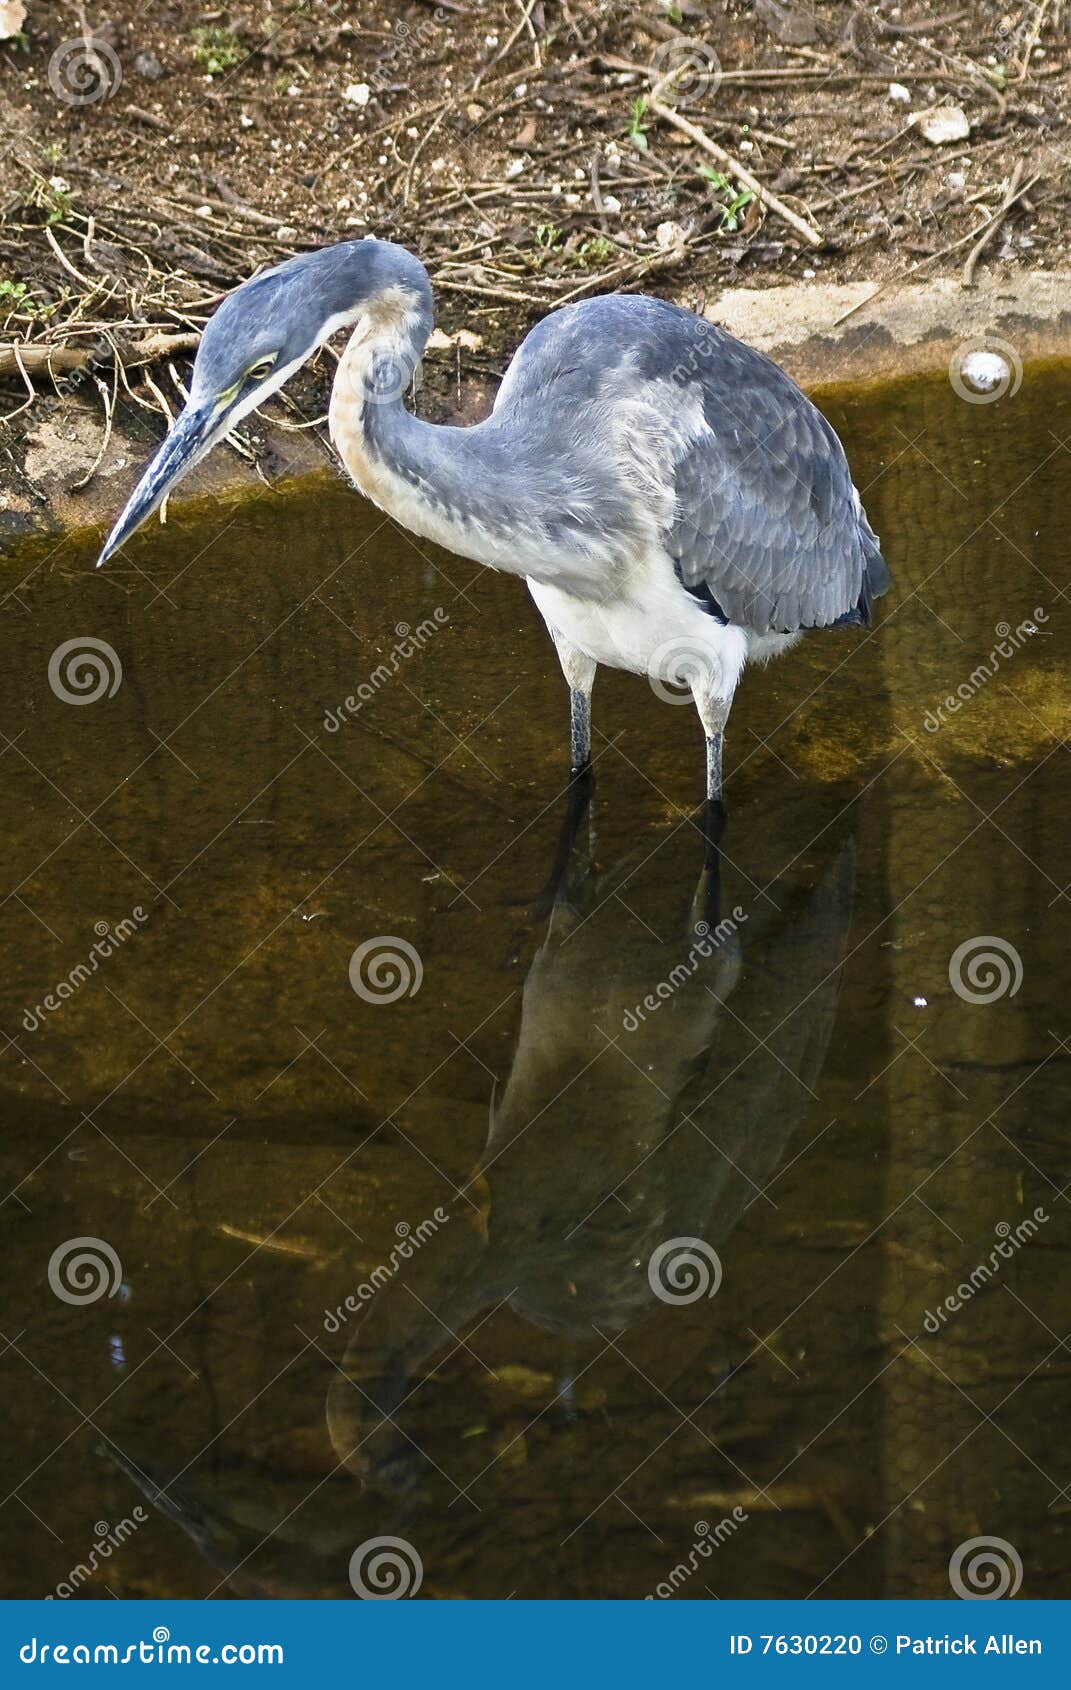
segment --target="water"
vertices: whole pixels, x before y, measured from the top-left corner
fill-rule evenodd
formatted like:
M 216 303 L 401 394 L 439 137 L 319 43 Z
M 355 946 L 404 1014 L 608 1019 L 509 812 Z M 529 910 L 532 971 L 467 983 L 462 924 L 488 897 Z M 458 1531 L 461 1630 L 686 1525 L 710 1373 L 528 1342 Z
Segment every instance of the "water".
M 1068 1243 L 1067 690 L 1068 372 L 1038 366 L 1016 396 L 971 406 L 940 381 L 826 396 L 897 579 L 888 625 L 868 638 L 830 632 L 744 682 L 729 727 L 726 851 L 716 912 L 700 888 L 702 743 L 693 712 L 656 703 L 643 680 L 601 671 L 595 695 L 598 794 L 551 922 L 532 912 L 559 837 L 566 738 L 564 687 L 522 586 L 405 539 L 335 480 L 197 508 L 140 538 L 124 564 L 93 574 L 94 535 L 40 545 L 4 561 L 3 1183 L 5 1596 L 351 1595 L 350 1556 L 375 1537 L 399 1537 L 428 1597 L 946 1595 L 956 1546 L 988 1534 L 1028 1596 L 1067 1596 Z M 119 656 L 121 684 L 89 704 L 68 703 L 48 682 L 56 647 L 88 634 Z M 981 938 L 1000 966 L 953 990 L 949 959 Z M 401 956 L 394 972 L 367 954 L 354 991 L 350 958 L 377 937 Z M 73 1240 L 89 1238 L 100 1274 L 62 1267 Z M 692 1278 L 673 1269 L 675 1239 L 699 1240 Z M 693 923 L 731 922 L 697 950 Z

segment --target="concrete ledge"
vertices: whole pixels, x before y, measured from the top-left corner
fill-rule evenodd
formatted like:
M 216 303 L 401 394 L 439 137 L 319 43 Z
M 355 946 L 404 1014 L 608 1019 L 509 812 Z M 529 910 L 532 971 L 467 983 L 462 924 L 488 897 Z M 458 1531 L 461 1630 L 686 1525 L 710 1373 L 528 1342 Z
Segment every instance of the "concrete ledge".
M 946 369 L 956 349 L 994 335 L 1008 342 L 1021 361 L 1071 354 L 1071 274 L 1042 272 L 967 290 L 952 278 L 883 287 L 870 281 L 836 285 L 815 282 L 768 289 L 727 289 L 707 310 L 708 317 L 779 362 L 804 386 L 841 382 L 879 381 Z

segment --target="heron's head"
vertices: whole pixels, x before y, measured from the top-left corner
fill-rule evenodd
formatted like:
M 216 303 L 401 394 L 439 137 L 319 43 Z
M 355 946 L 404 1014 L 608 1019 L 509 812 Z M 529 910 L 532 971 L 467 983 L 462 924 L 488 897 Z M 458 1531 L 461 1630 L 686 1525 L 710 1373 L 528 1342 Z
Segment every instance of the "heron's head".
M 300 255 L 242 285 L 224 300 L 205 328 L 196 357 L 188 402 L 118 519 L 99 557 L 99 568 L 158 507 L 183 476 L 247 415 L 278 389 L 335 331 L 354 323 L 390 289 L 392 299 L 412 297 L 411 319 L 425 335 L 430 325 L 431 293 L 423 265 L 403 248 L 368 238 Z

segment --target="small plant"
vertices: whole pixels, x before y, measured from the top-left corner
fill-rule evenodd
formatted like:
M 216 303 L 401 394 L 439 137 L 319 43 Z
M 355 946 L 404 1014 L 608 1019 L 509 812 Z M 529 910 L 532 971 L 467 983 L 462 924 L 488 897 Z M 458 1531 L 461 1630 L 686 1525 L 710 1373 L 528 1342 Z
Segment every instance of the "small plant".
M 735 232 L 742 220 L 742 214 L 756 197 L 754 191 L 747 189 L 739 189 L 732 200 L 723 210 L 722 227 L 731 232 Z
M 65 151 L 63 143 L 59 141 L 53 141 L 45 144 L 42 150 L 45 158 L 50 165 L 56 166 L 61 162 Z
M 720 191 L 730 188 L 731 184 L 729 178 L 722 173 L 709 166 L 701 165 L 698 173 L 705 178 L 714 188 Z
M 230 30 L 216 26 L 197 28 L 192 33 L 194 43 L 193 56 L 210 77 L 217 78 L 223 76 L 237 65 L 243 55 L 239 40 Z
M 70 213 L 72 202 L 71 191 L 67 184 L 59 177 L 48 179 L 36 177 L 30 197 L 30 203 L 45 214 L 45 223 L 50 226 L 62 221 Z
M 32 317 L 48 315 L 49 308 L 39 306 L 35 300 L 29 295 L 26 283 L 5 278 L 0 278 L 0 319 L 6 321 L 15 314 Z
M 542 223 L 536 226 L 535 235 L 536 244 L 541 248 L 549 251 L 560 245 L 563 238 L 563 232 L 556 226 L 550 223 Z
M 739 227 L 743 213 L 756 197 L 752 190 L 734 186 L 730 178 L 723 173 L 707 166 L 700 166 L 700 173 L 719 194 L 726 194 L 730 197 L 723 201 L 721 207 L 721 228 L 729 232 L 735 232 Z
M 605 262 L 613 253 L 615 249 L 611 241 L 602 236 L 596 236 L 585 241 L 576 249 L 575 260 L 579 265 L 586 268 L 589 263 L 599 264 Z
M 647 103 L 645 97 L 641 96 L 634 101 L 629 123 L 626 133 L 628 138 L 638 150 L 644 151 L 648 149 L 647 129 L 649 126 L 644 121 L 647 109 Z

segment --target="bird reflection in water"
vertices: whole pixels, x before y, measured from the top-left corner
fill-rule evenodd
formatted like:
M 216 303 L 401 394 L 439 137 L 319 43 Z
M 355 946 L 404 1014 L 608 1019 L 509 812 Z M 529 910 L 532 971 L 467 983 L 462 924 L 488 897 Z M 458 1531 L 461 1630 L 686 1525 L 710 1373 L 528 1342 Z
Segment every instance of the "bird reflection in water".
M 602 872 L 572 837 L 541 943 L 528 969 L 509 1079 L 491 1103 L 487 1145 L 440 1231 L 351 1320 L 346 1348 L 327 1389 L 326 1422 L 335 1457 L 306 1508 L 307 1482 L 286 1511 L 277 1479 L 265 1472 L 261 1497 L 238 1508 L 175 1485 L 162 1490 L 125 1459 L 111 1452 L 147 1496 L 189 1534 L 201 1554 L 245 1592 L 264 1594 L 344 1594 L 349 1550 L 374 1532 L 427 1537 L 458 1492 L 449 1475 L 472 1450 L 465 1431 L 496 1378 L 476 1357 L 495 1353 L 491 1321 L 522 1322 L 518 1354 L 553 1368 L 541 1423 L 567 1436 L 586 1411 L 582 1381 L 589 1363 L 618 1335 L 655 1343 L 662 1389 L 704 1355 L 708 1373 L 732 1370 L 719 1299 L 696 1301 L 689 1318 L 661 1298 L 651 1259 L 668 1240 L 699 1240 L 724 1266 L 722 1297 L 732 1293 L 734 1230 L 771 1181 L 811 1106 L 833 1028 L 853 904 L 855 849 L 851 831 L 828 820 L 851 813 L 842 796 L 810 792 L 768 814 L 758 804 L 734 812 L 732 848 L 720 862 L 710 853 L 695 893 L 670 869 L 676 842 Z M 463 1403 L 436 1404 L 447 1356 L 467 1367 Z M 684 828 L 679 849 L 694 850 L 694 833 Z M 514 1323 L 499 1349 L 517 1339 Z

